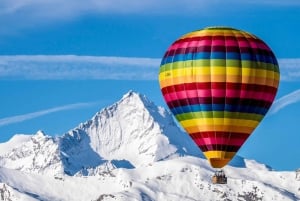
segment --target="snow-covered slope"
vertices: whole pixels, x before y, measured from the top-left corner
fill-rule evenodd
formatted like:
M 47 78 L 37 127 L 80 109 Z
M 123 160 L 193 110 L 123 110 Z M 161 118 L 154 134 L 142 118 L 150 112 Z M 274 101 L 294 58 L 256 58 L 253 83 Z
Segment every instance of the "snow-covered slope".
M 190 141 L 189 137 L 178 128 L 174 122 L 171 114 L 162 107 L 158 107 L 144 96 L 130 91 L 118 102 L 100 111 L 90 120 L 81 124 L 76 128 L 63 135 L 60 140 L 60 147 L 62 152 L 62 156 L 67 172 L 72 175 L 79 171 L 83 167 L 90 169 L 110 161 L 117 167 L 131 168 L 135 167 L 146 166 L 156 161 L 162 160 L 167 158 L 187 154 L 199 154 L 197 147 Z
M 18 135 L 14 136 L 11 140 L 6 143 L 0 144 L 0 166 L 3 167 L 19 170 L 28 172 L 41 173 L 52 174 L 56 173 L 63 172 L 63 166 L 59 156 L 59 148 L 57 143 L 54 138 L 45 135 L 42 131 L 38 131 L 35 135 L 30 136 Z
M 228 177 L 228 185 L 215 185 L 211 184 L 211 176 L 213 172 L 208 166 L 207 162 L 203 159 L 195 157 L 187 156 L 153 163 L 152 165 L 131 169 L 119 168 L 109 171 L 103 171 L 97 175 L 84 177 L 77 177 L 65 175 L 58 177 L 53 177 L 45 175 L 27 173 L 15 170 L 0 168 L 0 181 L 4 183 L 9 189 L 13 195 L 22 194 L 20 195 L 29 196 L 34 200 L 52 201 L 59 200 L 103 200 L 107 201 L 111 200 L 128 201 L 166 201 L 213 201 L 217 200 L 228 201 L 242 200 L 246 201 L 263 200 L 275 200 L 280 201 L 291 200 L 293 201 L 300 200 L 300 181 L 296 180 L 294 172 L 276 172 L 246 168 L 226 167 L 225 171 Z
M 143 201 L 154 200 L 170 201 L 183 200 L 272 200 L 300 200 L 300 182 L 296 177 L 296 172 L 277 172 L 265 165 L 252 160 L 244 159 L 238 156 L 224 169 L 228 177 L 228 185 L 215 185 L 211 184 L 212 169 L 188 136 L 178 128 L 169 112 L 162 107 L 158 107 L 144 96 L 131 91 L 118 102 L 100 111 L 90 120 L 82 124 L 59 137 L 46 136 L 41 130 L 34 135 L 16 135 L 10 141 L 0 144 L 0 199 L 5 200 L 109 200 Z
M 76 128 L 61 136 L 56 138 L 50 136 L 46 136 L 42 131 L 38 131 L 35 135 L 28 136 L 24 135 L 16 135 L 10 141 L 0 144 L 0 165 L 7 168 L 20 170 L 28 172 L 42 173 L 58 175 L 64 172 L 70 175 L 80 174 L 89 175 L 102 169 L 123 167 L 128 168 L 146 166 L 156 161 L 189 153 L 196 155 L 200 153 L 197 147 L 190 141 L 189 137 L 176 126 L 170 113 L 162 107 L 158 107 L 144 96 L 134 92 L 130 91 L 118 102 L 100 111 L 90 120 L 81 124 Z

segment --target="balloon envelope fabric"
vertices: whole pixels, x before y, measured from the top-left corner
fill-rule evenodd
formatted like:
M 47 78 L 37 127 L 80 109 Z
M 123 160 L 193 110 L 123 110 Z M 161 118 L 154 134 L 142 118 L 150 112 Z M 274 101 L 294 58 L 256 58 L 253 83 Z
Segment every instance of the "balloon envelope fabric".
M 168 106 L 175 117 L 208 159 L 212 167 L 217 168 L 221 168 L 229 162 L 254 130 L 267 112 L 271 105 L 276 95 L 280 77 L 278 63 L 274 54 L 270 48 L 259 38 L 247 32 L 227 27 L 210 27 L 203 29 L 188 33 L 177 40 L 168 48 L 161 62 L 159 77 L 160 87 L 164 98 Z

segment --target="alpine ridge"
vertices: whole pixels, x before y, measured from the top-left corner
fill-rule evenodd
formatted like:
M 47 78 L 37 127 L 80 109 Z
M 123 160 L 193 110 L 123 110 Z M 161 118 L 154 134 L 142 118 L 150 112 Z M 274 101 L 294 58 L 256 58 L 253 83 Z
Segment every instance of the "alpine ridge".
M 81 124 L 76 128 L 63 135 L 60 139 L 60 148 L 66 171 L 72 175 L 80 170 L 81 167 L 87 168 L 96 167 L 108 161 L 112 161 L 117 167 L 131 168 L 135 167 L 146 166 L 154 162 L 178 155 L 183 155 L 188 152 L 193 153 L 199 152 L 184 133 L 180 130 L 174 122 L 170 113 L 161 107 L 158 107 L 144 96 L 134 92 L 130 91 L 118 102 L 100 111 L 90 120 Z M 192 151 L 191 147 L 196 149 Z
M 39 131 L 34 135 L 30 136 L 22 135 L 16 135 L 10 141 L 16 141 L 11 148 L 7 147 L 10 143 L 9 142 L 0 146 L 1 154 L 0 166 L 32 173 L 59 174 L 75 175 L 77 173 L 84 174 L 82 173 L 95 172 L 91 169 L 104 165 L 107 169 L 107 163 L 111 167 L 117 167 L 132 168 L 142 166 L 146 166 L 156 161 L 187 154 L 187 153 L 196 155 L 200 153 L 197 148 L 183 132 L 178 128 L 169 112 L 163 108 L 157 106 L 146 97 L 130 90 L 120 101 L 98 112 L 89 120 L 59 137 L 47 136 L 43 131 Z M 1 147 L 7 146 L 1 150 Z

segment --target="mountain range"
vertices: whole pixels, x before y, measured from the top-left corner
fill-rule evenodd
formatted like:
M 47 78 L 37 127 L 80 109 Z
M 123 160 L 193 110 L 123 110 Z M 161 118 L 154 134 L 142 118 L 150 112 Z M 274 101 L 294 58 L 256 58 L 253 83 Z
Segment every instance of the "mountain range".
M 172 115 L 167 109 L 157 106 L 144 95 L 131 91 L 121 97 L 121 100 L 103 109 L 97 113 L 89 120 L 60 136 L 53 137 L 40 131 L 33 135 L 17 134 L 8 141 L 0 144 L 0 200 L 41 200 L 45 201 L 72 200 L 88 200 L 149 201 L 179 201 L 240 200 L 300 200 L 300 171 L 275 171 L 270 167 L 252 160 L 236 156 L 229 165 L 224 168 L 229 182 L 225 185 L 216 185 L 211 183 L 211 178 L 215 171 L 208 163 L 188 135 L 176 124 Z

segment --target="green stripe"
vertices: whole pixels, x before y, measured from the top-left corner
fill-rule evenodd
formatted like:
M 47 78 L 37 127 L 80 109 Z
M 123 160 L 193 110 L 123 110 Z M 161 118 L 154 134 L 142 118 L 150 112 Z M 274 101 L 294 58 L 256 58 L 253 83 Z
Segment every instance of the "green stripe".
M 179 121 L 187 120 L 191 119 L 200 118 L 234 118 L 250 120 L 254 120 L 260 122 L 263 118 L 264 116 L 259 114 L 247 113 L 232 112 L 208 111 L 210 112 L 204 111 L 206 112 L 193 112 L 180 114 L 176 115 L 176 119 Z
M 218 30 L 226 30 L 233 31 L 237 31 L 241 33 L 243 33 L 245 32 L 234 28 L 223 26 L 210 26 L 212 27 L 207 27 L 202 30 L 215 30 L 213 31 Z M 231 33 L 230 31 L 229 33 Z
M 165 64 L 160 67 L 160 73 L 164 72 L 165 71 L 178 69 L 182 68 L 197 67 L 208 67 L 212 64 L 215 66 L 241 67 L 252 68 L 258 69 L 271 70 L 279 73 L 279 68 L 277 65 L 270 63 L 261 62 L 257 62 L 246 60 L 234 60 L 214 59 L 200 59 L 198 60 L 191 60 L 181 61 L 170 63 Z

